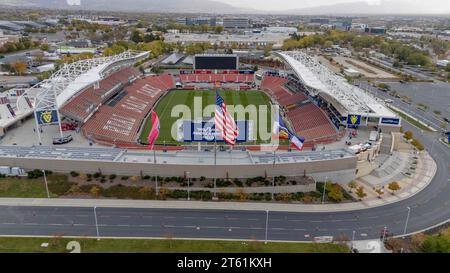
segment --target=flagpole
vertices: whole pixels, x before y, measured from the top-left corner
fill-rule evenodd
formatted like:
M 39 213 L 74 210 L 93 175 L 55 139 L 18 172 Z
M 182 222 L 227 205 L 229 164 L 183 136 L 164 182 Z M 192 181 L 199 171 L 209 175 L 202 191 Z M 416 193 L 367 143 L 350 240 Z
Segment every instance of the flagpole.
M 214 197 L 218 196 L 217 195 L 216 187 L 217 173 L 217 156 L 216 141 L 216 137 L 215 135 L 214 142 Z
M 275 167 L 276 161 L 276 148 L 274 149 L 273 158 L 273 167 Z

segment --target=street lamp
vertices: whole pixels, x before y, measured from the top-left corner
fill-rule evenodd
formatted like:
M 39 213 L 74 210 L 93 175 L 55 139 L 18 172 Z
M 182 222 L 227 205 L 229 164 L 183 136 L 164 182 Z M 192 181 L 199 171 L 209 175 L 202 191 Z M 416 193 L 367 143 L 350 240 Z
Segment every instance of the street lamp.
M 275 186 L 275 175 L 273 175 L 272 184 L 273 189 L 272 190 L 272 200 L 274 200 L 274 196 Z
M 188 201 L 190 201 L 190 175 L 189 177 L 190 173 L 191 172 L 186 172 L 186 173 L 188 177 L 188 191 L 187 189 L 188 197 Z
M 269 210 L 266 210 L 266 221 L 265 236 L 265 244 L 267 244 L 268 238 L 268 224 L 269 214 Z
M 322 204 L 324 204 L 325 196 L 326 188 L 328 177 L 326 177 L 323 187 L 323 193 L 322 200 Z
M 47 197 L 50 198 L 49 188 L 48 187 L 48 183 L 46 175 L 46 171 L 44 170 L 42 170 L 45 184 L 46 189 Z
M 356 231 L 354 229 L 352 233 L 351 250 L 352 248 L 353 250 L 355 235 Z
M 404 236 L 406 235 L 407 227 L 409 221 L 411 209 L 408 205 L 407 209 L 408 209 L 407 217 L 405 223 L 403 235 Z
M 96 229 L 97 236 L 97 240 L 100 240 L 99 230 L 97 216 L 96 210 L 96 206 L 94 206 L 94 214 Z
M 382 242 L 384 243 L 386 235 L 387 229 L 387 228 L 385 225 L 383 229 Z

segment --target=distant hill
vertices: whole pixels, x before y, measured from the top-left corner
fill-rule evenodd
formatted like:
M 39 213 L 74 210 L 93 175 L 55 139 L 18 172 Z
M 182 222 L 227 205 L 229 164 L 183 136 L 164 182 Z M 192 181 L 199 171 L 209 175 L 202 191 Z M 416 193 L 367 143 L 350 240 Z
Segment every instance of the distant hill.
M 439 14 L 450 13 L 450 10 L 445 10 L 439 5 L 434 5 L 426 1 L 417 1 L 401 0 L 396 2 L 388 1 L 381 1 L 377 4 L 370 4 L 366 2 L 353 2 L 319 6 L 307 8 L 286 10 L 279 13 L 286 14 L 313 15 L 343 15 L 366 14 L 417 14 L 432 13 Z
M 110 11 L 153 12 L 180 13 L 216 13 L 220 14 L 229 13 L 246 13 L 257 12 L 251 10 L 239 8 L 220 2 L 209 0 L 81 0 L 81 5 L 69 5 L 66 0 L 3 0 L 1 4 L 11 7 L 42 8 L 53 9 L 68 9 L 87 10 Z M 76 3 L 78 1 L 68 1 Z
M 240 14 L 286 14 L 309 15 L 337 15 L 403 14 L 450 14 L 450 8 L 444 9 L 439 0 L 399 0 L 395 1 L 381 0 L 375 4 L 370 4 L 366 1 L 356 0 L 353 2 L 319 6 L 297 9 L 287 9 L 283 11 L 266 11 L 254 9 L 239 8 L 228 4 L 212 0 L 0 0 L 0 6 L 17 7 L 57 9 L 68 9 L 104 11 L 147 12 L 176 13 Z M 81 5 L 69 5 L 68 2 L 75 3 L 81 2 Z

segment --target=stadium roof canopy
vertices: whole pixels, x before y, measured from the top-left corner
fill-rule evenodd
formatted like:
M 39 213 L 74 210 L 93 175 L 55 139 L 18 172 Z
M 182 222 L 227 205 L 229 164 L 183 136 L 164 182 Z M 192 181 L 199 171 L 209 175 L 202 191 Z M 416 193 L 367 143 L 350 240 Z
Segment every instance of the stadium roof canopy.
M 173 53 L 168 57 L 164 59 L 161 63 L 166 65 L 169 64 L 175 64 L 179 62 L 179 61 L 186 55 L 178 53 Z
M 290 51 L 278 53 L 289 65 L 297 76 L 310 91 L 315 95 L 321 94 L 333 98 L 333 101 L 338 102 L 347 113 L 340 113 L 343 115 L 355 114 L 364 116 L 380 118 L 380 117 L 393 118 L 398 117 L 384 105 L 378 101 L 372 95 L 361 89 L 348 83 L 345 78 L 337 75 L 331 71 L 326 67 L 307 54 L 301 51 Z
M 139 60 L 143 59 L 149 56 L 149 52 L 126 51 L 120 54 L 108 57 L 96 58 L 78 61 L 70 64 L 66 64 L 59 70 L 53 74 L 50 78 L 39 83 L 41 90 L 36 94 L 35 103 L 35 110 L 49 110 L 58 109 L 64 105 L 70 98 L 83 89 L 96 82 L 101 80 L 112 69 L 128 66 Z

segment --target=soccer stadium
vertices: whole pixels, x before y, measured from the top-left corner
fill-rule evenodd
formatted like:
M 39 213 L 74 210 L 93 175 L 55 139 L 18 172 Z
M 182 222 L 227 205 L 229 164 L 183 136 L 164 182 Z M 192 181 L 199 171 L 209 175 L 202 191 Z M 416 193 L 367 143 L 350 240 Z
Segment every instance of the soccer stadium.
M 240 69 L 239 57 L 232 54 L 195 55 L 192 70 L 144 75 L 133 64 L 148 57 L 149 53 L 128 51 L 119 55 L 80 61 L 66 65 L 48 79 L 31 88 L 15 94 L 7 93 L 0 98 L 0 125 L 4 147 L 1 156 L 12 165 L 28 169 L 53 167 L 55 171 L 68 171 L 74 168 L 73 160 L 87 162 L 75 164 L 83 172 L 100 170 L 105 173 L 130 174 L 137 172 L 163 176 L 185 175 L 187 169 L 194 178 L 202 176 L 218 178 L 267 176 L 269 172 L 274 175 L 302 175 L 307 173 L 316 179 L 334 178 L 337 183 L 345 183 L 355 178 L 359 162 L 372 159 L 382 153 L 388 154 L 392 143 L 390 132 L 398 131 L 401 124 L 400 118 L 367 92 L 346 82 L 344 78 L 331 72 L 308 54 L 300 51 L 275 53 L 284 64 L 284 68 L 263 70 L 263 79 L 256 79 L 255 71 Z M 214 113 L 217 96 L 222 97 L 239 129 L 235 145 L 226 145 L 214 128 Z M 274 121 L 279 119 L 289 133 L 288 139 L 282 139 L 280 145 L 273 145 Z M 150 152 L 148 137 L 153 126 L 152 115 L 153 110 L 160 119 L 159 134 Z M 32 152 L 25 152 L 14 145 L 32 146 Z M 293 146 L 289 138 L 302 141 L 301 147 Z M 50 151 L 52 158 L 43 156 Z M 49 162 L 36 160 L 44 158 Z M 30 135 L 31 129 L 35 137 Z

